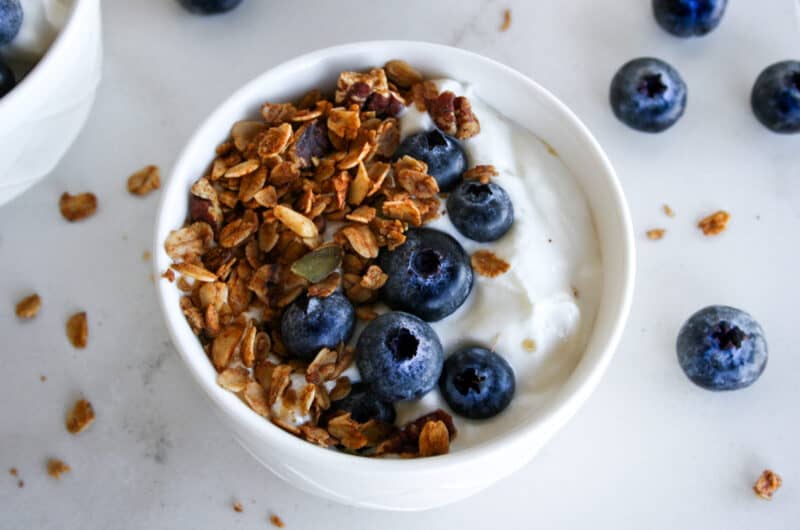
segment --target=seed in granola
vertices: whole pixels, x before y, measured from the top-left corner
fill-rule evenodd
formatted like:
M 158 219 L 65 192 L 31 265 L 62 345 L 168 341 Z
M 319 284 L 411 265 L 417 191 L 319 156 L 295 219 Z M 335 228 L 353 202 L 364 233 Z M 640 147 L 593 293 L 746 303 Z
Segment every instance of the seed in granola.
M 60 481 L 61 475 L 71 471 L 71 467 L 62 461 L 62 460 L 54 458 L 50 458 L 47 463 L 47 471 L 48 475 Z
M 127 181 L 127 188 L 130 193 L 135 195 L 142 196 L 146 195 L 152 191 L 160 188 L 160 171 L 157 165 L 149 165 L 130 175 Z
M 67 415 L 65 422 L 65 425 L 68 431 L 73 434 L 77 434 L 83 431 L 91 425 L 95 419 L 94 411 L 91 403 L 84 399 L 79 399 L 74 405 Z
M 773 494 L 782 486 L 782 480 L 780 476 L 771 470 L 767 469 L 762 473 L 753 487 L 754 492 L 761 498 L 767 500 L 772 500 Z
M 698 227 L 703 231 L 704 235 L 709 236 L 717 235 L 721 233 L 725 230 L 730 219 L 730 215 L 727 211 L 720 210 L 704 218 L 698 223 Z
M 41 307 L 41 299 L 38 294 L 33 294 L 24 298 L 17 303 L 15 310 L 18 317 L 22 319 L 32 319 L 37 315 Z
M 87 312 L 80 312 L 75 314 L 74 314 L 67 320 L 66 327 L 66 334 L 71 344 L 76 348 L 84 348 L 87 346 L 88 338 L 88 327 Z
M 448 430 L 444 422 L 436 420 L 437 421 L 429 421 L 425 423 L 420 433 L 419 440 L 419 456 L 426 457 L 447 454 L 449 451 L 450 438 Z
M 312 283 L 320 282 L 341 266 L 342 262 L 343 254 L 342 248 L 338 245 L 326 245 L 306 254 L 301 258 L 293 263 L 291 267 L 292 272 L 306 279 Z
M 663 238 L 667 230 L 663 229 L 651 229 L 646 232 L 646 235 L 648 239 L 653 240 L 659 240 Z
M 73 222 L 87 218 L 95 213 L 98 205 L 96 196 L 92 193 L 82 193 L 74 195 L 64 192 L 60 198 L 59 205 L 62 216 L 68 221 Z
M 477 250 L 471 257 L 471 263 L 475 272 L 483 276 L 493 278 L 506 272 L 510 269 L 510 264 L 504 260 L 496 256 L 492 251 L 486 250 Z
M 511 9 L 503 9 L 503 19 L 502 23 L 500 27 L 500 31 L 503 32 L 507 31 L 511 25 Z

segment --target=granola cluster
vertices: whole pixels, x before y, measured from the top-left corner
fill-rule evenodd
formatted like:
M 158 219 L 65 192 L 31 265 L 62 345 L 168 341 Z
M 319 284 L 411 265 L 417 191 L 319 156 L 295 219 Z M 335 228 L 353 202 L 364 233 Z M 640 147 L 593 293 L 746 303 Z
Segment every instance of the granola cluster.
M 424 162 L 407 156 L 393 160 L 401 138 L 397 115 L 409 104 L 428 111 L 440 130 L 464 140 L 481 131 L 468 100 L 449 91 L 441 93 L 406 62 L 395 60 L 367 72 L 341 72 L 332 99 L 314 89 L 295 103 L 264 103 L 260 120 L 235 122 L 228 139 L 216 148 L 216 155 L 206 174 L 192 185 L 189 198 L 189 218 L 183 227 L 169 234 L 164 247 L 174 264 L 164 277 L 171 281 L 178 275 L 182 311 L 219 374 L 218 384 L 239 396 L 253 410 L 289 432 L 319 445 L 374 455 L 394 453 L 412 457 L 446 453 L 456 430 L 448 413 L 435 411 L 401 428 L 377 421 L 357 422 L 347 413 L 331 413 L 331 402 L 346 397 L 352 385 L 343 372 L 353 364 L 354 352 L 344 344 L 320 351 L 310 363 L 289 357 L 280 335 L 280 319 L 285 308 L 301 295 L 326 297 L 340 289 L 354 305 L 358 319 L 370 320 L 378 316 L 373 307 L 388 276 L 374 261 L 381 249 L 394 250 L 405 242 L 408 227 L 418 227 L 440 216 L 439 188 Z M 488 165 L 473 169 L 471 178 L 488 179 L 497 172 Z M 291 421 L 299 415 L 310 421 Z

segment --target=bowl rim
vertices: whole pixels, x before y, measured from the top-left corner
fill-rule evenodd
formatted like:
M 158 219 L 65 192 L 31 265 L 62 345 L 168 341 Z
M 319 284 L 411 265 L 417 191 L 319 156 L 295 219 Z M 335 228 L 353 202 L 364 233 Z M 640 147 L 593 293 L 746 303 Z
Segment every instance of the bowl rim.
M 79 21 L 83 18 L 82 14 L 88 7 L 92 0 L 75 0 L 65 23 L 43 55 L 29 72 L 16 85 L 10 92 L 0 99 L 0 120 L 5 111 L 15 104 L 16 100 L 26 97 L 23 93 L 32 90 L 27 88 L 40 84 L 40 79 L 46 75 L 45 70 L 50 70 L 51 65 L 57 61 L 68 52 L 72 35 L 77 33 L 82 29 Z
M 518 71 L 495 60 L 473 52 L 445 45 L 411 40 L 374 40 L 347 43 L 319 49 L 274 65 L 247 82 L 219 103 L 204 119 L 185 144 L 174 164 L 159 201 L 154 229 L 153 256 L 154 276 L 158 279 L 163 271 L 159 257 L 164 245 L 159 241 L 170 188 L 178 185 L 177 174 L 185 164 L 192 147 L 218 115 L 251 92 L 266 76 L 339 54 L 350 54 L 375 47 L 386 48 L 402 57 L 401 47 L 417 47 L 433 54 L 459 55 L 470 60 L 483 62 L 507 75 L 520 81 L 558 111 L 578 134 L 597 161 L 608 185 L 624 229 L 622 245 L 622 301 L 609 325 L 608 341 L 597 348 L 600 354 L 588 365 L 580 362 L 555 395 L 532 420 L 505 434 L 449 454 L 426 458 L 410 459 L 367 458 L 321 447 L 288 433 L 268 420 L 252 411 L 232 394 L 207 383 L 200 371 L 199 362 L 208 363 L 208 358 L 197 359 L 184 348 L 170 318 L 179 308 L 168 305 L 166 289 L 175 288 L 173 283 L 156 281 L 157 296 L 168 332 L 175 348 L 206 396 L 237 423 L 242 423 L 267 444 L 278 444 L 287 452 L 308 462 L 334 466 L 339 465 L 358 466 L 361 471 L 384 471 L 403 474 L 438 471 L 488 457 L 505 446 L 515 445 L 546 425 L 558 424 L 559 415 L 565 423 L 596 388 L 619 344 L 632 304 L 635 275 L 635 248 L 631 216 L 621 184 L 606 154 L 586 126 L 568 107 L 542 86 Z M 224 399 L 218 390 L 228 393 L 232 399 Z

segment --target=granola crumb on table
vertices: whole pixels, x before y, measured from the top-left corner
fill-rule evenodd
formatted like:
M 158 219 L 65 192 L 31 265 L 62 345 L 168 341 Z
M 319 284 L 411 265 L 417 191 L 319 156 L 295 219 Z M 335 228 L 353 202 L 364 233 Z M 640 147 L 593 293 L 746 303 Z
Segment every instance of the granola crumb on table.
M 382 249 L 393 250 L 405 243 L 405 232 L 439 217 L 442 196 L 425 163 L 410 157 L 393 160 L 401 140 L 398 114 L 409 104 L 428 112 L 436 125 L 461 140 L 480 133 L 480 124 L 467 98 L 444 92 L 404 61 L 394 60 L 365 72 L 341 72 L 331 98 L 314 89 L 296 102 L 265 102 L 259 118 L 233 123 L 229 135 L 210 155 L 210 165 L 190 187 L 187 223 L 169 234 L 163 246 L 172 263 L 163 276 L 181 290 L 180 308 L 218 373 L 218 385 L 236 394 L 255 412 L 291 433 L 318 445 L 370 456 L 397 454 L 404 457 L 445 454 L 457 432 L 450 415 L 439 409 L 401 427 L 373 420 L 361 423 L 344 413 L 330 411 L 331 401 L 344 398 L 351 390 L 350 381 L 341 374 L 354 363 L 354 351 L 346 345 L 321 350 L 311 362 L 289 358 L 280 336 L 280 320 L 285 308 L 301 295 L 325 297 L 340 289 L 354 306 L 358 320 L 374 320 L 378 292 L 389 276 L 374 262 Z M 510 265 L 485 250 L 475 270 L 493 277 L 507 271 Z M 491 165 L 472 168 L 468 176 L 485 182 L 498 173 Z M 297 426 L 286 410 L 286 402 L 296 404 L 308 420 Z M 305 374 L 304 384 L 298 384 L 298 374 Z
M 160 188 L 160 169 L 154 165 L 149 165 L 130 175 L 127 181 L 127 189 L 132 195 L 144 196 L 155 190 Z
M 65 463 L 61 460 L 56 458 L 50 458 L 47 463 L 47 471 L 48 475 L 60 481 L 61 475 L 71 471 L 71 467 Z
M 274 527 L 280 528 L 284 528 L 285 524 L 281 518 L 278 515 L 272 514 L 268 517 L 270 522 Z
M 647 238 L 651 240 L 659 240 L 663 238 L 666 232 L 666 229 L 657 228 L 659 229 L 651 229 L 646 232 Z
M 22 319 L 33 319 L 38 313 L 41 307 L 41 297 L 37 294 L 33 294 L 24 298 L 17 303 L 15 310 L 17 316 Z
M 730 219 L 730 215 L 727 211 L 720 210 L 706 217 L 699 221 L 698 226 L 703 232 L 704 235 L 709 236 L 714 236 L 720 234 L 725 230 Z
M 93 408 L 90 402 L 84 399 L 80 399 L 75 403 L 73 407 L 69 412 L 65 421 L 65 425 L 68 431 L 73 434 L 77 434 L 88 428 L 95 421 L 95 416 Z
M 88 340 L 88 324 L 86 312 L 79 312 L 74 314 L 67 320 L 66 327 L 66 334 L 71 344 L 76 348 L 86 348 Z
M 82 193 L 73 196 L 66 192 L 60 197 L 59 204 L 60 212 L 66 220 L 73 222 L 84 219 L 91 216 L 96 212 L 98 204 L 96 196 L 92 193 Z
M 780 476 L 771 470 L 764 470 L 753 487 L 754 492 L 761 498 L 767 500 L 771 500 L 774 493 L 782 486 L 782 480 Z

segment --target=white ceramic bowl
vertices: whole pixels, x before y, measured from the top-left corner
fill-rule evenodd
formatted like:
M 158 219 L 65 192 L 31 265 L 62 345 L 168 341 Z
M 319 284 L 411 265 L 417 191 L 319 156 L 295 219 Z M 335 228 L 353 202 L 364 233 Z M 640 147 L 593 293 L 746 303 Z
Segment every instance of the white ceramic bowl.
M 600 147 L 577 117 L 551 94 L 518 72 L 484 57 L 458 49 L 426 43 L 389 41 L 360 43 L 324 49 L 277 66 L 240 89 L 211 114 L 181 153 L 163 193 L 155 234 L 154 265 L 159 275 L 171 264 L 162 244 L 170 231 L 181 226 L 187 214 L 188 192 L 192 182 L 204 174 L 215 146 L 226 138 L 234 121 L 257 116 L 261 102 L 294 100 L 307 90 L 317 87 L 333 87 L 340 70 L 363 70 L 402 57 L 428 77 L 445 77 L 472 82 L 483 100 L 546 140 L 556 149 L 585 190 L 593 214 L 603 254 L 604 284 L 598 315 L 582 360 L 554 398 L 511 432 L 499 438 L 443 456 L 415 460 L 369 459 L 320 448 L 286 433 L 250 410 L 237 397 L 216 385 L 216 373 L 179 309 L 179 293 L 173 283 L 158 281 L 158 294 L 171 337 L 185 364 L 231 432 L 248 451 L 266 467 L 296 487 L 338 502 L 364 507 L 401 510 L 419 510 L 447 504 L 474 494 L 523 466 L 578 409 L 599 382 L 615 350 L 627 317 L 634 283 L 634 246 L 628 208 L 614 171 Z
M 102 57 L 100 0 L 76 0 L 66 24 L 44 56 L 29 74 L 10 92 L 0 100 L 0 206 L 26 190 L 50 172 L 72 144 L 85 123 L 95 98 L 96 90 L 100 80 Z

